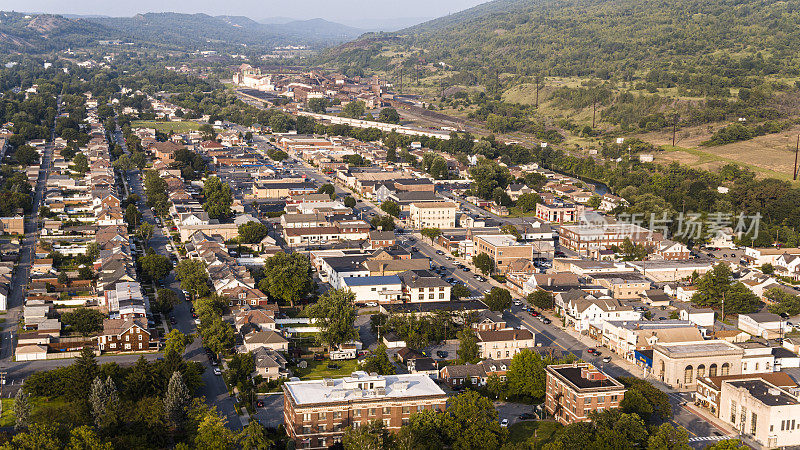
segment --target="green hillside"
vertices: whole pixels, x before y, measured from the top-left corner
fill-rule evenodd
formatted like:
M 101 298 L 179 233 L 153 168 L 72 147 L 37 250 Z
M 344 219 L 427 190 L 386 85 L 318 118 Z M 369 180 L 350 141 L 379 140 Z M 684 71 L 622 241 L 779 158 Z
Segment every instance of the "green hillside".
M 400 38 L 404 49 L 420 49 L 427 62 L 445 62 L 455 68 L 476 71 L 495 70 L 525 75 L 572 76 L 595 75 L 601 78 L 611 77 L 630 78 L 654 68 L 686 74 L 701 73 L 727 78 L 776 73 L 797 74 L 800 60 L 795 50 L 800 42 L 800 1 L 734 0 L 548 0 L 498 0 L 388 35 L 371 36 L 372 41 L 356 42 L 330 51 L 325 58 L 341 64 L 373 66 L 381 60 L 373 60 L 380 52 L 374 41 Z

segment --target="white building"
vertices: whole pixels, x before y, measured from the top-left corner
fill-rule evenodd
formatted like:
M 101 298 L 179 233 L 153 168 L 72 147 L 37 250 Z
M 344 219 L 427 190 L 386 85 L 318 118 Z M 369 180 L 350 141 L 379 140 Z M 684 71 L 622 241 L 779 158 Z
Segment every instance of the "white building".
M 341 286 L 351 290 L 355 295 L 355 303 L 362 304 L 371 302 L 384 303 L 396 303 L 402 301 L 403 293 L 401 279 L 396 275 L 388 276 L 348 277 L 341 279 Z
M 720 419 L 734 427 L 741 433 L 751 436 L 761 445 L 768 448 L 784 447 L 800 445 L 800 401 L 787 391 L 761 379 L 723 381 L 720 397 Z

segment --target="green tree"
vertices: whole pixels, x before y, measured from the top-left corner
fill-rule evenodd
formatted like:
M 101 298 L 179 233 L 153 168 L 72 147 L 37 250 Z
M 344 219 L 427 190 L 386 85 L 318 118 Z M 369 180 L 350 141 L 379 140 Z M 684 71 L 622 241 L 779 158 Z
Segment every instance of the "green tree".
M 468 391 L 449 399 L 447 408 L 443 420 L 444 429 L 448 436 L 453 449 L 495 449 L 500 448 L 507 438 L 507 429 L 500 426 L 497 411 L 490 400 L 474 391 Z
M 387 353 L 387 346 L 381 342 L 376 349 L 364 360 L 363 366 L 363 370 L 369 373 L 377 373 L 383 375 L 395 374 L 395 366 L 390 360 Z
M 599 207 L 601 203 L 601 198 L 597 195 L 596 194 L 591 196 L 589 200 L 587 201 L 586 205 L 591 208 L 599 208 Z
M 724 439 L 726 440 L 721 440 L 713 444 L 706 446 L 705 450 L 746 450 L 751 448 L 743 444 L 741 440 L 737 439 Z
M 180 261 L 176 267 L 176 275 L 180 282 L 181 288 L 186 291 L 191 293 L 196 297 L 206 297 L 210 292 L 210 280 L 204 262 L 200 260 L 185 259 Z
M 629 237 L 625 237 L 619 251 L 622 255 L 623 261 L 632 261 L 643 260 L 647 257 L 649 253 L 646 247 L 640 244 L 635 244 Z
M 768 307 L 769 311 L 775 314 L 785 314 L 792 316 L 800 314 L 800 297 L 789 293 L 780 288 L 771 288 L 765 293 L 765 297 L 771 303 Z
M 73 159 L 73 169 L 80 174 L 83 175 L 87 173 L 90 170 L 87 157 L 82 153 L 77 153 Z
M 393 437 L 390 432 L 386 429 L 382 421 L 376 419 L 366 423 L 358 427 L 348 427 L 342 437 L 342 444 L 346 450 L 383 450 L 392 448 L 393 444 Z
M 15 396 L 13 411 L 15 416 L 15 422 L 14 427 L 16 431 L 28 428 L 29 418 L 31 410 L 31 407 L 29 403 L 29 396 L 22 387 L 20 388 Z
M 464 328 L 458 332 L 457 336 L 459 340 L 459 346 L 457 352 L 459 364 L 476 363 L 479 359 L 480 354 L 477 342 L 477 338 L 474 332 L 469 328 Z
M 36 150 L 35 148 L 29 145 L 23 145 L 18 147 L 14 154 L 14 158 L 19 165 L 27 166 L 39 162 L 40 158 L 40 154 Z
M 358 100 L 349 102 L 343 109 L 341 116 L 354 119 L 361 119 L 365 112 L 365 102 Z
M 435 450 L 446 448 L 449 444 L 449 440 L 444 425 L 444 413 L 431 409 L 426 409 L 410 416 L 408 425 L 402 427 L 397 436 L 398 449 L 408 449 Z
M 225 220 L 232 216 L 231 206 L 233 201 L 230 186 L 224 183 L 216 176 L 211 176 L 204 182 L 203 193 L 205 198 L 204 209 L 208 214 L 210 218 L 214 219 Z
M 518 353 L 513 357 L 506 376 L 508 390 L 508 394 L 515 397 L 533 399 L 541 399 L 544 397 L 546 376 L 545 368 L 547 364 L 538 352 L 525 349 Z
M 546 291 L 540 290 L 536 290 L 527 296 L 528 303 L 533 305 L 538 308 L 544 310 L 549 310 L 554 308 L 554 298 L 552 293 Z
M 180 299 L 173 289 L 167 288 L 158 289 L 156 298 L 158 309 L 162 312 L 166 312 L 172 310 L 174 306 L 180 303 Z
M 204 124 L 199 127 L 198 131 L 201 133 L 201 139 L 205 141 L 213 141 L 216 137 L 216 132 L 211 124 Z
M 154 229 L 153 225 L 148 222 L 142 222 L 138 228 L 136 234 L 143 242 L 146 246 L 153 235 Z
M 327 184 L 323 184 L 318 190 L 317 193 L 323 194 L 327 194 L 331 199 L 332 200 L 336 199 L 336 193 L 334 185 L 329 183 L 325 183 Z
M 307 101 L 307 106 L 310 111 L 319 114 L 324 114 L 327 112 L 328 100 L 325 98 L 312 98 Z
M 80 427 L 72 429 L 70 432 L 69 441 L 66 447 L 66 450 L 113 450 L 113 444 L 110 442 L 104 442 L 94 429 L 85 425 Z
M 484 303 L 493 311 L 502 311 L 509 308 L 512 303 L 512 298 L 510 293 L 507 289 L 496 287 L 492 287 L 490 291 L 484 295 Z
M 57 432 L 56 428 L 50 424 L 33 424 L 27 432 L 19 433 L 14 436 L 10 443 L 6 443 L 2 448 L 5 450 L 61 450 L 62 447 L 56 434 Z
M 317 340 L 332 347 L 357 339 L 359 335 L 354 325 L 357 314 L 354 302 L 356 297 L 350 290 L 339 289 L 329 291 L 319 298 L 316 303 L 308 306 L 305 312 L 308 317 L 316 319 L 315 325 L 319 327 L 320 331 L 317 335 Z
M 684 428 L 676 428 L 666 422 L 658 427 L 654 433 L 649 437 L 647 446 L 648 450 L 688 450 L 692 448 L 688 442 L 688 434 Z
M 423 237 L 427 237 L 431 242 L 432 245 L 436 239 L 442 234 L 441 230 L 438 228 L 433 227 L 431 228 L 422 228 L 421 232 L 420 233 Z
M 500 166 L 496 161 L 485 159 L 481 159 L 476 166 L 470 169 L 470 175 L 474 182 L 474 191 L 478 197 L 485 199 L 492 199 L 495 188 L 505 189 L 513 179 L 507 167 Z
M 191 397 L 180 372 L 174 371 L 170 379 L 164 398 L 164 408 L 167 422 L 175 429 L 181 429 L 186 423 L 189 404 L 190 404 Z
M 672 407 L 667 394 L 657 388 L 647 381 L 633 377 L 621 377 L 617 380 L 624 384 L 628 390 L 620 406 L 624 412 L 635 413 L 649 422 L 654 423 L 669 420 L 672 416 Z M 650 407 L 643 406 L 639 402 L 640 398 L 644 398 L 650 405 Z M 639 395 L 631 394 L 636 391 Z
M 401 210 L 399 205 L 395 202 L 390 200 L 385 200 L 381 205 L 381 209 L 388 214 L 395 217 L 399 217 Z
M 238 230 L 240 242 L 250 244 L 258 243 L 266 237 L 268 233 L 268 227 L 262 223 L 253 221 L 249 221 L 249 222 L 239 225 Z
M 165 335 L 164 355 L 165 354 L 172 352 L 182 356 L 187 346 L 191 343 L 192 339 L 191 335 L 184 334 L 175 328 Z
M 154 253 L 151 253 L 139 258 L 139 264 L 143 274 L 149 280 L 157 281 L 162 279 L 169 275 L 172 270 L 173 266 L 171 261 L 168 257 Z
M 472 296 L 472 291 L 466 286 L 462 284 L 457 284 L 452 287 L 451 293 L 451 299 L 455 301 L 459 300 L 463 298 Z
M 768 275 L 772 275 L 774 272 L 774 267 L 771 263 L 766 263 L 761 266 L 760 269 L 764 274 Z
M 142 220 L 142 214 L 134 204 L 129 204 L 125 211 L 124 218 L 126 223 L 131 230 L 136 229 L 141 224 Z
M 267 293 L 273 298 L 289 303 L 292 307 L 300 300 L 314 291 L 315 285 L 312 276 L 312 270 L 310 262 L 306 255 L 299 253 L 288 254 L 280 252 L 265 260 L 265 264 L 262 270 L 263 277 L 258 286 L 262 291 Z
M 473 256 L 472 261 L 474 266 L 478 269 L 484 274 L 490 274 L 494 271 L 495 267 L 495 263 L 493 259 L 489 255 L 485 253 L 480 253 L 477 255 Z
M 62 314 L 61 319 L 62 323 L 70 330 L 80 333 L 85 336 L 89 336 L 103 331 L 103 322 L 104 316 L 100 311 L 83 307 L 78 308 Z
M 195 448 L 199 450 L 224 450 L 232 448 L 235 443 L 236 438 L 231 429 L 227 427 L 224 419 L 219 415 L 214 407 L 209 408 L 192 408 L 198 412 L 192 412 L 191 417 L 192 422 L 196 423 L 196 431 L 193 439 Z
M 387 123 L 398 124 L 400 121 L 400 116 L 396 109 L 389 107 L 390 108 L 385 108 L 380 111 L 378 118 L 379 121 Z
M 344 198 L 343 202 L 344 206 L 349 208 L 353 208 L 357 205 L 356 199 L 349 195 Z
M 267 437 L 263 427 L 257 420 L 251 420 L 247 426 L 239 433 L 237 440 L 239 447 L 243 450 L 267 450 L 271 449 L 275 442 Z
M 740 282 L 734 281 L 730 268 L 726 264 L 721 263 L 716 265 L 713 269 L 702 276 L 697 282 L 697 290 L 692 298 L 692 302 L 699 306 L 722 307 L 724 302 L 724 313 L 744 314 L 756 312 L 762 304 L 756 295 Z
M 378 229 L 385 231 L 393 231 L 395 228 L 395 224 L 394 219 L 390 216 L 374 216 L 370 222 L 373 228 Z

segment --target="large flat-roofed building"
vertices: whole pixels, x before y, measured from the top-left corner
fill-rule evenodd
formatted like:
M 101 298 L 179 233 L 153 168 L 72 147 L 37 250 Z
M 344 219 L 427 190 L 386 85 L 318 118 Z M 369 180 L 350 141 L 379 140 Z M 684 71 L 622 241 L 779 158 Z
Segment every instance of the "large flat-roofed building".
M 621 246 L 627 237 L 635 244 L 653 248 L 663 240 L 663 234 L 654 232 L 634 224 L 620 223 L 604 223 L 602 224 L 585 224 L 562 226 L 559 235 L 559 241 L 560 245 L 573 251 L 582 256 L 593 257 L 598 257 L 600 251 L 609 249 L 613 246 Z
M 509 265 L 514 261 L 521 259 L 532 261 L 534 256 L 534 245 L 518 242 L 514 236 L 508 235 L 480 235 L 475 237 L 475 255 L 486 254 L 490 256 L 494 262 L 498 272 L 505 273 Z
M 580 214 L 584 209 L 582 205 L 566 204 L 552 204 L 538 203 L 536 206 L 536 217 L 541 220 L 553 223 L 567 223 L 577 221 Z
M 395 432 L 406 423 L 412 414 L 428 409 L 444 410 L 448 395 L 426 374 L 388 375 L 384 376 L 355 371 L 351 376 L 342 378 L 305 381 L 290 381 L 283 384 L 284 398 L 284 422 L 287 433 L 297 448 L 327 448 L 340 440 L 346 428 L 350 426 L 356 427 L 374 420 L 381 420 L 387 429 Z
M 410 204 L 409 214 L 412 227 L 417 229 L 430 228 L 451 229 L 456 227 L 456 215 L 457 205 L 452 202 L 420 202 Z
M 736 429 L 741 433 L 751 437 L 758 443 L 767 448 L 787 447 L 800 445 L 800 402 L 797 397 L 783 389 L 762 379 L 752 379 L 748 380 L 724 381 L 721 388 L 720 409 L 719 418 Z
M 564 425 L 579 422 L 589 421 L 589 413 L 593 411 L 600 411 L 617 408 L 626 391 L 624 385 L 600 371 L 591 364 L 587 363 L 576 364 L 552 365 L 546 367 L 546 395 L 545 404 L 546 410 Z
M 706 376 L 714 377 L 719 376 L 736 375 L 741 373 L 741 362 L 745 351 L 738 346 L 723 340 L 707 340 L 705 341 L 669 343 L 660 343 L 653 345 L 653 372 L 656 377 L 673 388 L 685 388 L 694 389 L 698 378 Z
M 751 379 L 761 379 L 778 387 L 792 391 L 798 387 L 797 383 L 785 372 L 770 372 L 742 375 L 734 375 L 710 377 L 698 377 L 696 389 L 694 393 L 695 404 L 704 408 L 708 409 L 710 413 L 717 417 L 720 415 L 720 396 L 723 382 Z

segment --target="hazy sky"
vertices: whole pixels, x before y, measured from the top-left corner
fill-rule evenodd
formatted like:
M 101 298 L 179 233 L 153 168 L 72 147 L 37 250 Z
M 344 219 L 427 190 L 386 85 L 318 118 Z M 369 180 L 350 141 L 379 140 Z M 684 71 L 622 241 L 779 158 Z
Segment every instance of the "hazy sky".
M 483 3 L 487 0 L 226 0 L 92 0 L 0 0 L 0 10 L 8 10 L 65 14 L 131 16 L 138 13 L 167 11 L 187 13 L 205 13 L 213 15 L 243 15 L 257 20 L 270 17 L 289 17 L 303 19 L 322 17 L 326 19 L 347 22 L 355 16 L 359 19 L 378 19 L 385 20 L 395 18 L 424 17 L 436 17 L 459 11 Z

